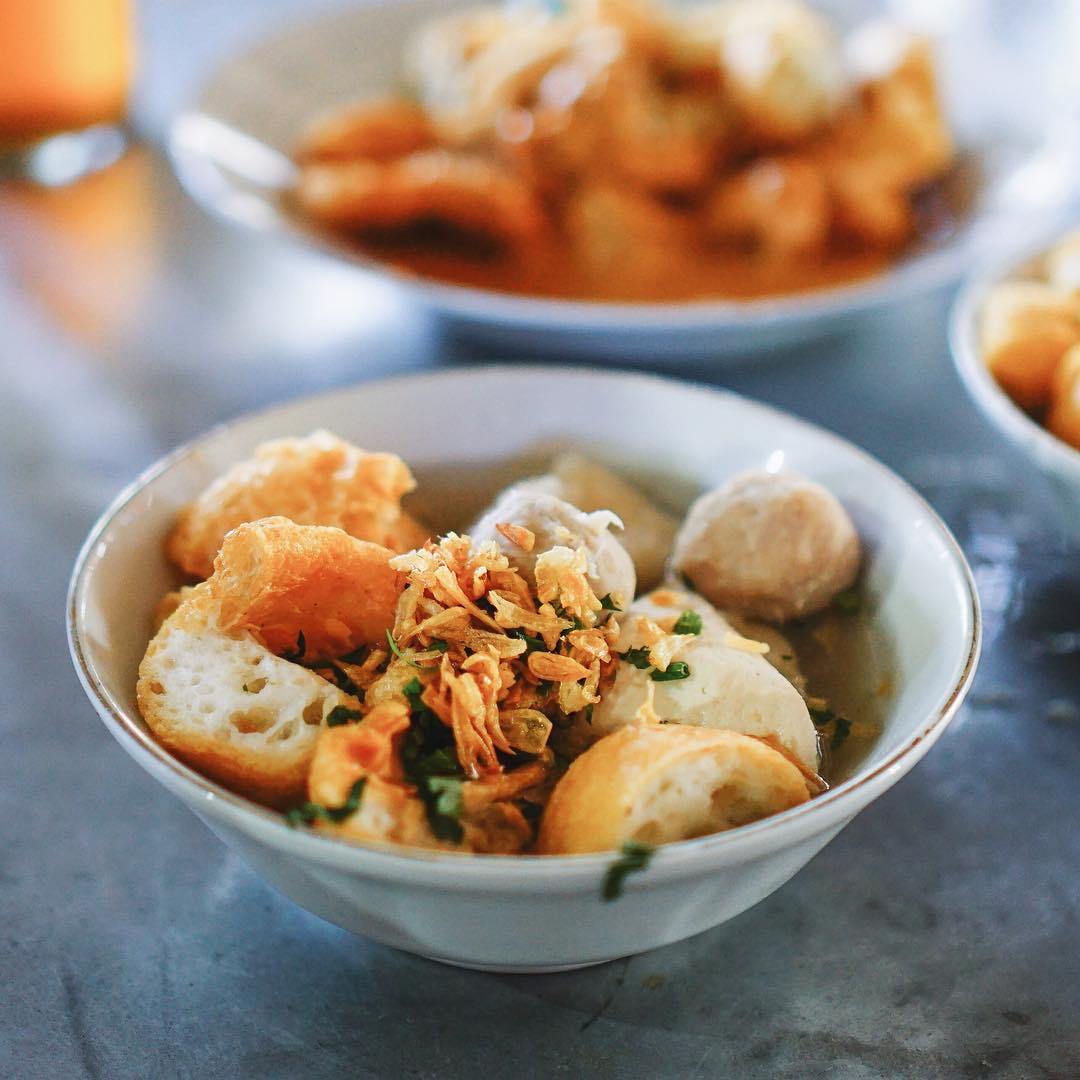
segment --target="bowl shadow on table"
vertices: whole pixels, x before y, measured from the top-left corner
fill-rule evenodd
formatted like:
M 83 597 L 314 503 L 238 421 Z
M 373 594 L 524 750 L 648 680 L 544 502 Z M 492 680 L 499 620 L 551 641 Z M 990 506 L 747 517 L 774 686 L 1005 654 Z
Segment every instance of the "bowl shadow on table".
M 584 354 L 562 349 L 558 339 L 546 340 L 543 334 L 538 334 L 533 345 L 524 346 L 517 342 L 511 346 L 494 339 L 484 333 L 437 322 L 435 330 L 441 361 L 449 366 L 461 366 L 469 364 L 496 365 L 511 362 L 523 364 L 548 364 L 561 359 L 572 365 L 611 366 L 647 372 L 662 366 L 665 375 L 711 380 L 729 369 L 744 373 L 774 365 L 813 363 L 834 353 L 858 324 L 859 316 L 853 314 L 844 321 L 768 349 L 751 349 L 741 352 L 730 352 L 724 349 L 712 350 L 706 347 L 672 358 L 659 351 L 654 355 L 644 351 L 629 356 L 617 349 L 605 354 L 602 349 L 590 349 Z M 598 331 L 595 337 L 602 338 L 603 334 Z

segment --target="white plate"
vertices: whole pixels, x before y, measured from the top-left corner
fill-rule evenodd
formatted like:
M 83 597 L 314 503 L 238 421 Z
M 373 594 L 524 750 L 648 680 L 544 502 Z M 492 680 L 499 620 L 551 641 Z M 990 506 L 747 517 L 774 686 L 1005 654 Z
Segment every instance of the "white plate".
M 955 236 L 916 247 L 889 271 L 859 283 L 803 295 L 750 302 L 600 303 L 531 298 L 421 280 L 401 273 L 304 228 L 281 213 L 277 196 L 293 174 L 287 155 L 310 116 L 329 107 L 397 87 L 403 43 L 420 22 L 464 4 L 459 0 L 403 0 L 341 12 L 290 28 L 229 61 L 208 83 L 197 101 L 171 127 L 170 150 L 179 178 L 196 200 L 227 219 L 328 251 L 332 256 L 393 279 L 456 330 L 501 347 L 612 359 L 629 358 L 659 362 L 692 356 L 743 356 L 831 332 L 861 313 L 955 279 L 990 250 L 1023 236 L 1033 217 L 1051 216 L 1068 197 L 1077 174 L 1076 125 L 1054 125 L 1037 77 L 1052 68 L 1046 49 L 1030 60 L 1036 70 L 1025 73 L 1019 49 L 986 38 L 987 23 L 978 5 L 938 35 L 945 97 L 968 162 L 957 186 L 982 173 L 969 215 Z M 887 5 L 832 3 L 839 26 Z
M 273 884 L 308 909 L 341 926 L 394 946 L 457 964 L 502 970 L 555 970 L 608 960 L 680 940 L 730 919 L 783 884 L 861 810 L 903 776 L 930 749 L 958 708 L 974 673 L 980 642 L 978 603 L 970 573 L 957 544 L 927 505 L 895 475 L 866 454 L 825 431 L 738 396 L 653 377 L 562 368 L 483 368 L 401 378 L 320 395 L 222 426 L 155 465 L 120 495 L 95 526 L 76 563 L 69 598 L 69 639 L 76 668 L 95 709 L 124 748 Z M 760 465 L 798 469 L 829 485 L 852 513 L 867 548 L 865 579 L 876 628 L 891 644 L 893 693 L 879 740 L 851 778 L 799 808 L 730 832 L 663 847 L 614 904 L 601 901 L 601 883 L 612 856 L 535 857 L 469 856 L 367 848 L 287 827 L 282 817 L 221 788 L 177 761 L 152 738 L 138 714 L 134 691 L 138 664 L 148 641 L 154 604 L 175 583 L 161 547 L 178 509 L 225 469 L 268 438 L 307 433 L 320 425 L 368 447 L 396 451 L 420 473 L 450 461 L 489 467 L 542 445 L 569 441 L 625 470 L 670 476 L 673 488 L 713 486 L 739 468 Z

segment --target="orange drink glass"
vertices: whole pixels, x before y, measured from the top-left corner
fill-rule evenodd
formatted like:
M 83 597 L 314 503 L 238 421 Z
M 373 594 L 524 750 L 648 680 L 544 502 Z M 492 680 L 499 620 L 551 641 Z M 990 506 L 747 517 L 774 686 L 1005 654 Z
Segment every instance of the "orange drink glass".
M 125 111 L 133 70 L 134 37 L 132 0 L 0 0 L 0 149 L 9 175 L 16 170 L 48 183 L 71 179 L 118 156 L 124 142 L 120 127 Z

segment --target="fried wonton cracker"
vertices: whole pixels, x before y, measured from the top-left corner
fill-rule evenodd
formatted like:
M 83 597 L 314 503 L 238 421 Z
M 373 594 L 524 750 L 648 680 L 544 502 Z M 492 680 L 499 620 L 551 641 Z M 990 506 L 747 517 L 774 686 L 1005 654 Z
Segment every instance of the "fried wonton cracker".
M 297 523 L 338 527 L 356 537 L 401 552 L 417 547 L 428 538 L 428 531 L 401 509 L 400 499 L 416 485 L 406 465 L 395 454 L 366 452 L 326 431 L 317 431 L 305 438 L 282 439 L 261 444 L 249 460 L 238 463 L 214 482 L 182 511 L 166 546 L 167 555 L 184 573 L 197 578 L 209 577 L 216 554 L 226 534 L 240 524 L 279 514 Z
M 220 608 L 220 624 L 225 631 L 251 631 L 277 655 L 300 653 L 305 661 L 343 656 L 366 644 L 385 643 L 385 633 L 393 627 L 401 579 L 389 563 L 394 553 L 383 547 L 357 539 L 338 528 L 297 524 L 280 516 L 241 525 L 226 535 L 207 586 Z

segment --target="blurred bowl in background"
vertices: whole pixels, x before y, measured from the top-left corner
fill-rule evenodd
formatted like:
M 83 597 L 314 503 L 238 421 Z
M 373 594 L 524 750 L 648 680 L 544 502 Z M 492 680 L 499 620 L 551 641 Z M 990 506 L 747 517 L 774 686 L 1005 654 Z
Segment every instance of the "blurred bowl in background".
M 1016 446 L 1048 483 L 1061 517 L 1073 536 L 1080 539 L 1080 451 L 1056 436 L 1014 402 L 996 380 L 984 361 L 979 341 L 980 316 L 989 290 L 999 283 L 1014 277 L 1019 269 L 1049 249 L 1058 237 L 1056 233 L 1009 257 L 998 261 L 988 270 L 972 278 L 959 293 L 952 307 L 949 328 L 950 347 L 955 365 L 969 395 L 989 422 Z
M 199 203 L 226 219 L 319 249 L 357 267 L 357 290 L 365 288 L 363 270 L 398 282 L 423 307 L 441 316 L 447 328 L 495 347 L 611 360 L 630 359 L 659 363 L 690 357 L 742 357 L 832 333 L 863 313 L 956 280 L 970 267 L 1030 236 L 1033 227 L 1054 220 L 1079 186 L 1080 126 L 1055 110 L 1037 76 L 1058 70 L 1047 50 L 1055 40 L 1052 3 L 1029 18 L 1044 31 L 1031 41 L 1011 30 L 1004 8 L 992 19 L 989 5 L 939 5 L 929 26 L 917 21 L 918 5 L 901 17 L 935 36 L 944 104 L 957 136 L 962 159 L 945 184 L 945 199 L 958 209 L 957 227 L 915 243 L 889 270 L 851 284 L 795 295 L 742 302 L 718 300 L 666 303 L 615 303 L 536 298 L 421 279 L 389 267 L 342 242 L 317 232 L 282 211 L 280 193 L 291 185 L 295 171 L 288 155 L 310 117 L 338 105 L 398 88 L 403 47 L 417 25 L 466 4 L 456 0 L 403 0 L 335 13 L 281 31 L 227 62 L 209 81 L 193 105 L 174 120 L 169 137 L 170 154 L 182 184 Z M 883 2 L 819 5 L 840 30 L 896 8 Z

